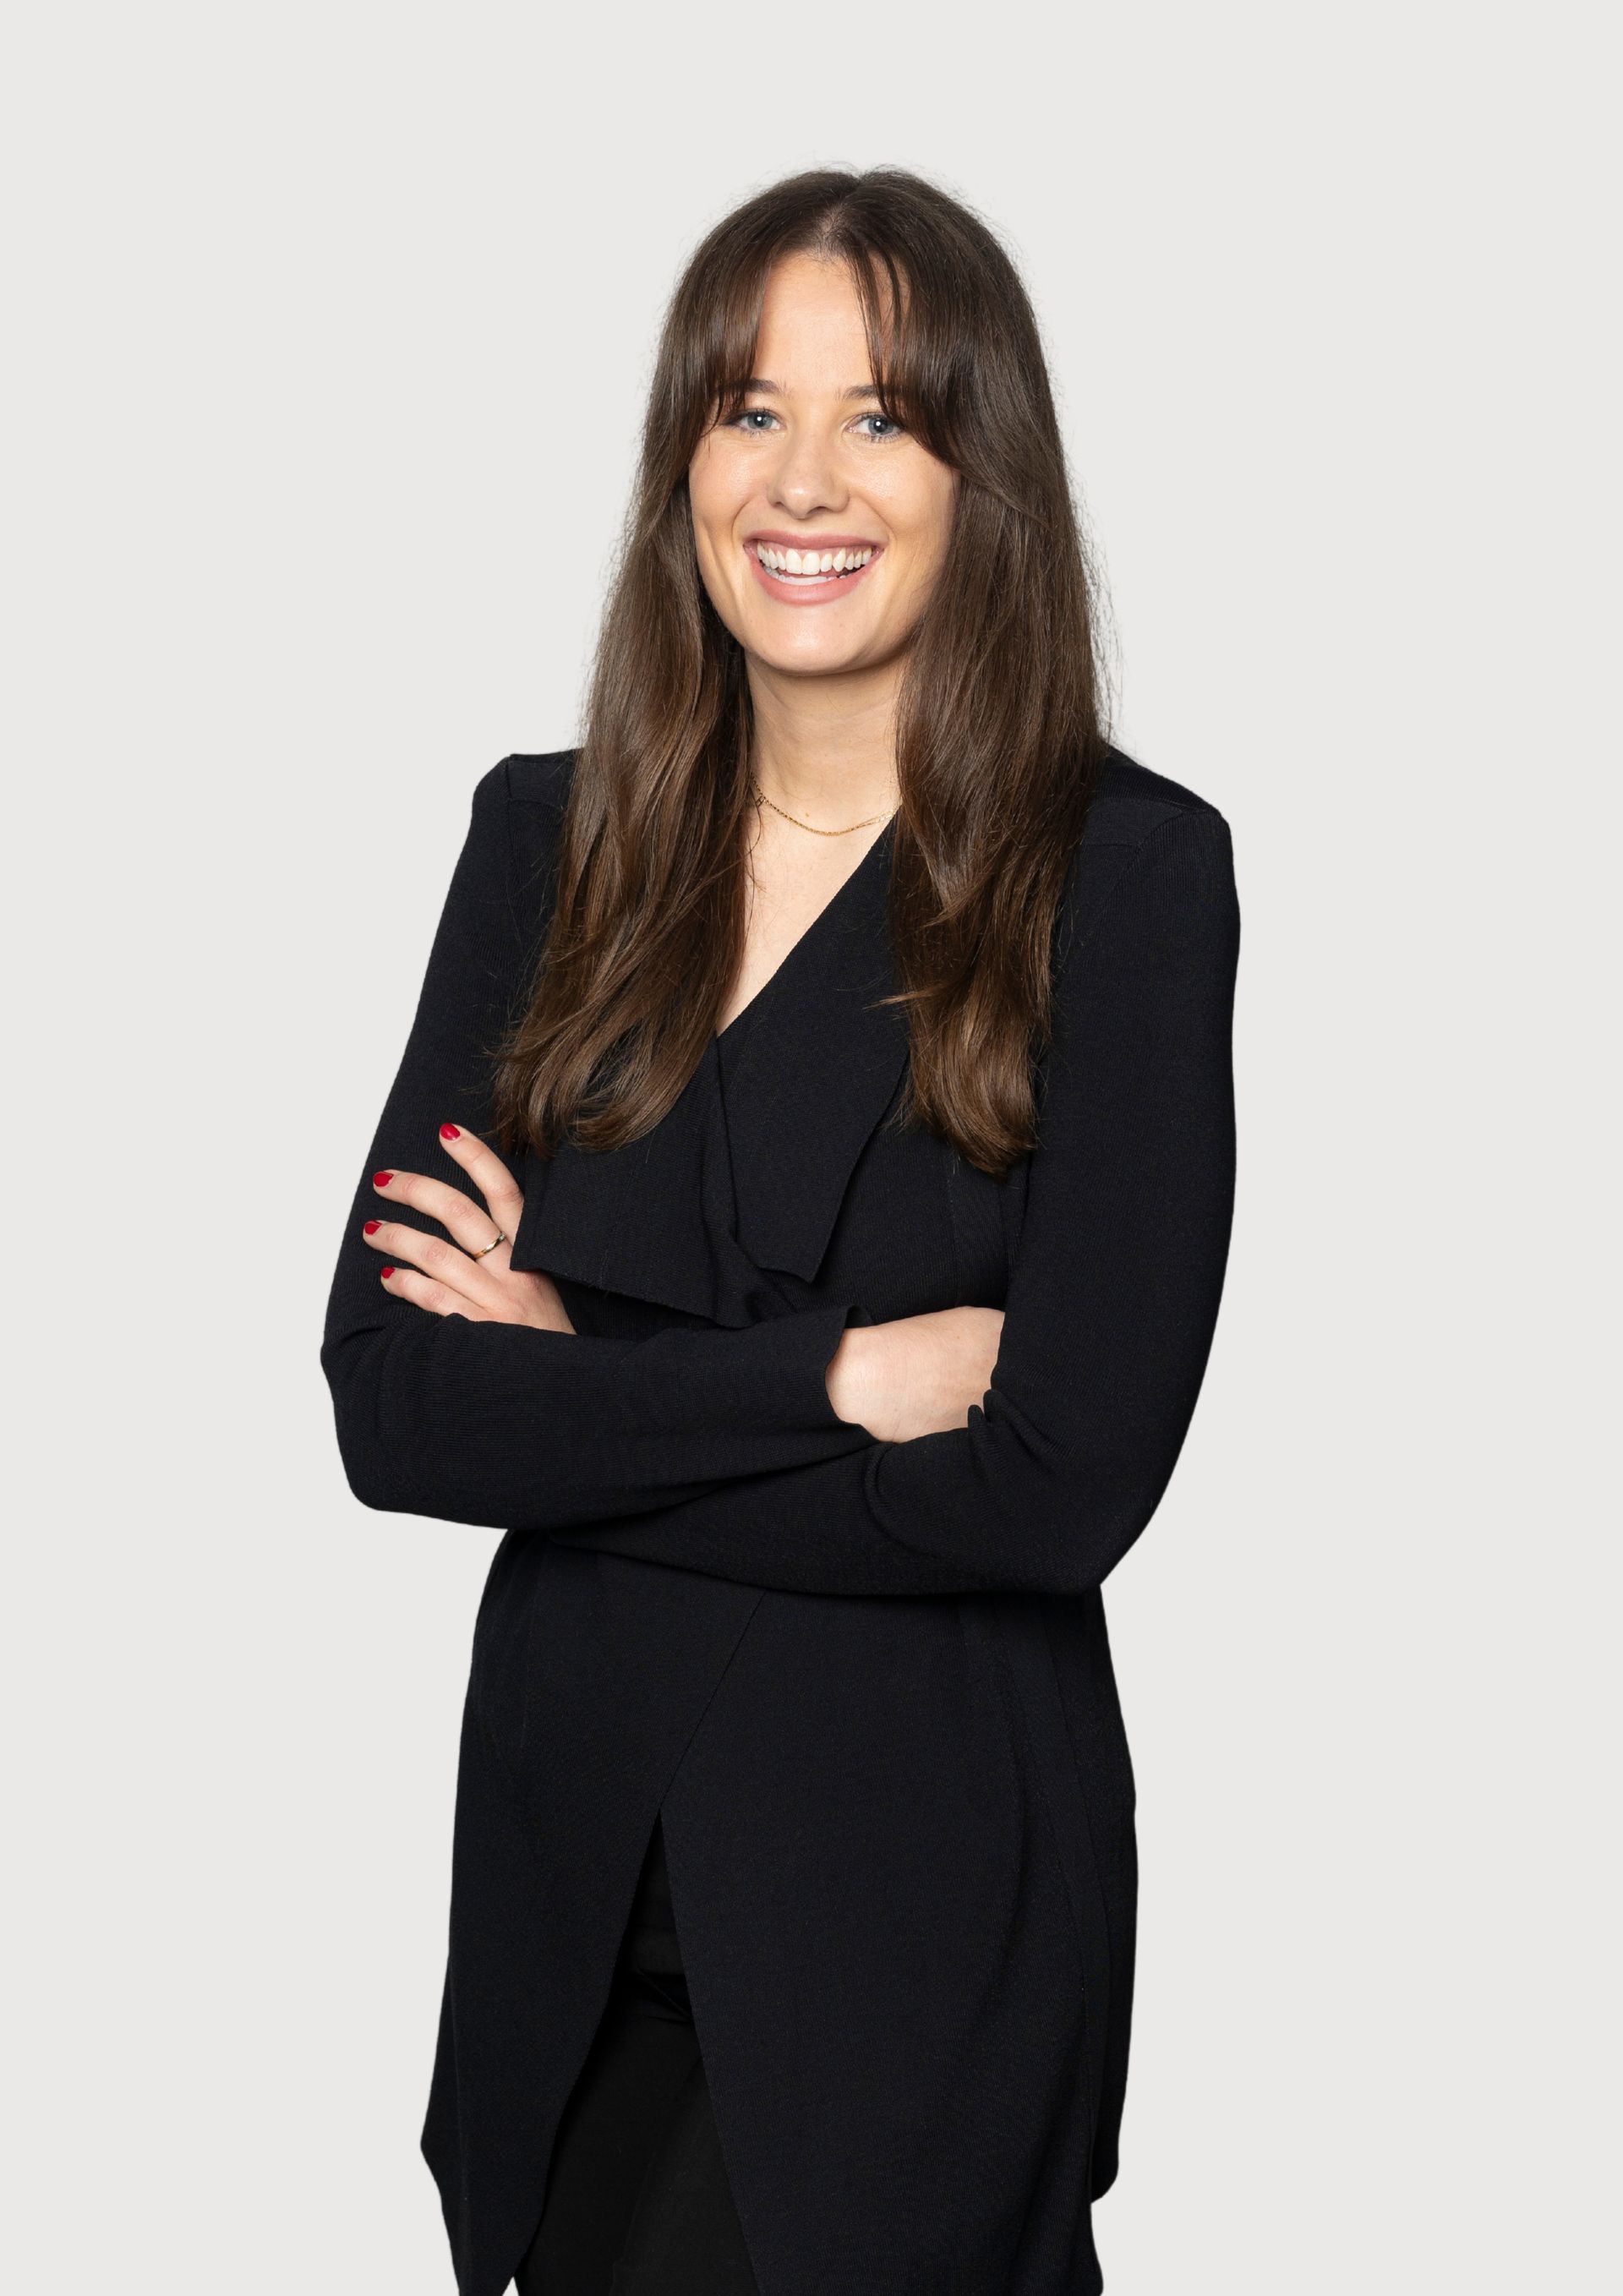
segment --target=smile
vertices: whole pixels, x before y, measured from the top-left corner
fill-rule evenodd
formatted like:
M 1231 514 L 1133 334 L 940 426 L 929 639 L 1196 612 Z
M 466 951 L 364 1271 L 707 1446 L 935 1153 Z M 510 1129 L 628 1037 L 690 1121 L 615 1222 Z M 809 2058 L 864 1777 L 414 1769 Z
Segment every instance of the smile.
M 811 579 L 834 572 L 857 571 L 869 562 L 873 554 L 872 546 L 848 550 L 843 545 L 834 551 L 802 551 L 793 548 L 783 548 L 763 543 L 756 545 L 758 559 L 771 570 L 798 579 Z
M 761 586 L 782 602 L 800 604 L 821 603 L 846 594 L 862 578 L 884 545 L 869 543 L 843 544 L 819 550 L 758 540 L 745 545 L 750 562 Z

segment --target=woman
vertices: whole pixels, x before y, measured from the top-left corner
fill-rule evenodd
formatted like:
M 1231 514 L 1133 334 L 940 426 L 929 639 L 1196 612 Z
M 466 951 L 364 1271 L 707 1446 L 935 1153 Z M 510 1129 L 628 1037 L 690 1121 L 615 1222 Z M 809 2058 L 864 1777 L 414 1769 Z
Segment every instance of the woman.
M 447 1985 L 423 2147 L 440 2185 L 463 2296 L 1071 2296 L 1102 2288 L 1088 2211 L 1114 2176 L 1133 1974 L 1133 1792 L 1098 1587 L 1159 1504 L 1201 1387 L 1223 1282 L 1234 1178 L 1230 1025 L 1239 927 L 1227 824 L 1207 801 L 1112 750 L 1098 725 L 1087 585 L 1036 324 L 1008 258 L 978 218 L 913 175 L 813 172 L 766 190 L 710 233 L 673 298 L 650 398 L 640 486 L 578 751 L 508 758 L 480 780 L 414 1022 L 343 1244 L 323 1347 L 348 1476 L 366 1505 L 504 1529 L 477 1621 L 461 1756 Z

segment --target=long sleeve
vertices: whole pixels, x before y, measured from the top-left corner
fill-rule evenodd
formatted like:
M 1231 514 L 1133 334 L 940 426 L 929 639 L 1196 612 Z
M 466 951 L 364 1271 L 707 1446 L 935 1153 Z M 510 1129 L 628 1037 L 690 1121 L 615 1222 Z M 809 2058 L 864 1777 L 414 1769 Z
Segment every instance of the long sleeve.
M 369 1176 L 379 1168 L 428 1171 L 476 1193 L 435 1143 L 442 1121 L 488 1130 L 488 1054 L 527 984 L 537 926 L 520 898 L 511 837 L 507 761 L 478 783 L 470 826 L 439 924 L 412 1029 L 357 1189 L 331 1289 L 321 1349 L 344 1467 L 354 1493 L 369 1506 L 494 1527 L 579 1525 L 681 1501 L 736 1478 L 754 1478 L 864 1447 L 871 1439 L 836 1417 L 824 1380 L 852 1308 L 823 1304 L 737 1331 L 675 1329 L 627 1341 L 434 1315 L 383 1290 L 379 1255 L 361 1240 L 362 1223 L 381 1209 Z M 400 1205 L 388 1216 L 439 1234 L 437 1226 Z
M 834 1595 L 904 1595 L 1005 1589 L 1078 1593 L 1100 1583 L 1149 1521 L 1173 1472 L 1203 1379 L 1226 1268 L 1235 1169 L 1232 1016 L 1240 937 L 1230 834 L 1220 813 L 1192 807 L 1153 830 L 1062 968 L 1041 1127 L 996 1365 L 987 1395 L 963 1428 L 901 1443 L 880 1443 L 746 1480 L 602 1529 L 559 1533 L 568 1543 L 670 1563 L 764 1587 Z

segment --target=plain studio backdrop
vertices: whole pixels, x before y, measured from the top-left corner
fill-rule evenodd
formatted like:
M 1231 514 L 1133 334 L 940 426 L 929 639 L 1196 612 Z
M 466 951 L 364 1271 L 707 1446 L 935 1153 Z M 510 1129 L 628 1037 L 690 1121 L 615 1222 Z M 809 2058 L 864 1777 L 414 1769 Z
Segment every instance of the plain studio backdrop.
M 1617 1295 L 1603 925 L 1616 899 L 1617 367 L 1609 317 L 1603 141 L 1613 127 L 1597 6 L 1263 4 L 590 12 L 285 4 L 36 9 L 11 34 L 4 77 L 10 1175 L 5 2076 L 12 2127 L 0 2275 L 10 2288 L 447 2296 L 438 2202 L 416 2152 L 439 2005 L 459 1702 L 491 1531 L 363 1511 L 343 1483 L 316 1355 L 327 1283 L 480 774 L 507 752 L 569 745 L 628 484 L 660 307 L 692 244 L 739 197 L 805 165 L 903 163 L 955 189 L 1005 234 L 1040 311 L 1080 494 L 1113 601 L 1122 746 L 1217 802 L 1234 825 L 1243 921 L 1237 1020 L 1241 1181 L 1227 1290 L 1205 1389 L 1171 1489 L 1107 1592 L 1141 1793 L 1143 1964 L 1121 2181 L 1096 2218 L 1111 2296 L 1504 2296 L 1616 2287 L 1613 1802 L 1601 1758 L 1619 1585 L 1604 1502 Z

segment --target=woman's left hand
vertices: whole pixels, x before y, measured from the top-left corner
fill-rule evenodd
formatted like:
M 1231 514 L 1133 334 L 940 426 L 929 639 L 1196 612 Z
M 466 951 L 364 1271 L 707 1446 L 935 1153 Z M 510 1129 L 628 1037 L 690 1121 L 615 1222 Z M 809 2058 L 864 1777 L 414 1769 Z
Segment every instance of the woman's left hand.
M 423 1175 L 392 1169 L 373 1174 L 373 1185 L 379 1196 L 427 1214 L 448 1231 L 449 1242 L 407 1224 L 381 1218 L 365 1223 L 365 1241 L 385 1259 L 381 1281 L 391 1294 L 442 1316 L 458 1314 L 472 1321 L 504 1322 L 567 1333 L 575 1332 L 555 1286 L 545 1273 L 512 1270 L 510 1248 L 523 1207 L 522 1193 L 501 1159 L 478 1136 L 449 1123 L 439 1128 L 439 1144 L 471 1178 L 488 1207 L 485 1212 L 463 1190 Z M 503 1239 L 488 1251 L 485 1248 L 499 1230 Z

